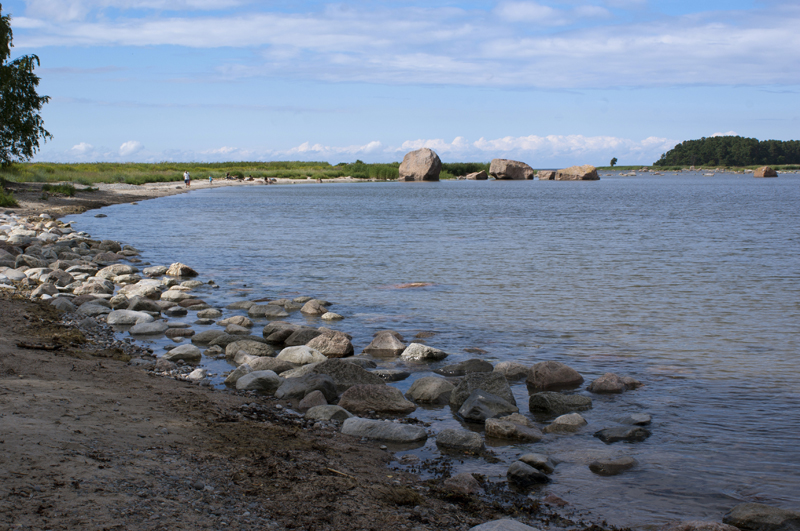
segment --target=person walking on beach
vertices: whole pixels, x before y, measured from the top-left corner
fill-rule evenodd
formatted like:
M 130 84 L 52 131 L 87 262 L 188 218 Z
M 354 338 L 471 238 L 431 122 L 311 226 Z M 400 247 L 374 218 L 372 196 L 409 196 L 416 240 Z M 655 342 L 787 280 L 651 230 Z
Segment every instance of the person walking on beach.
M 190 187 L 190 181 L 191 181 L 189 172 L 187 171 L 185 171 L 183 175 L 184 180 L 186 188 Z
M 209 185 L 213 185 L 213 180 L 212 175 L 209 175 Z

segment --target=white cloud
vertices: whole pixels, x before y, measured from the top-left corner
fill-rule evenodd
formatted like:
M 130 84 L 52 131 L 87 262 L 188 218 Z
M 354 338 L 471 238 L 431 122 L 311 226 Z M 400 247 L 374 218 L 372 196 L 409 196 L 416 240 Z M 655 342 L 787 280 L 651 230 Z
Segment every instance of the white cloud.
M 540 23 L 541 24 L 554 24 L 558 25 L 567 23 L 568 21 L 563 12 L 554 8 L 534 2 L 502 2 L 496 7 L 495 12 L 501 19 L 512 22 Z
M 141 151 L 144 147 L 141 142 L 132 140 L 125 142 L 120 146 L 119 151 L 120 156 L 124 157 L 128 157 L 137 153 Z
M 83 143 L 63 153 L 55 153 L 44 150 L 36 159 L 41 161 L 72 162 L 91 160 L 101 162 L 137 162 L 188 161 L 215 162 L 238 161 L 299 160 L 327 161 L 333 163 L 359 159 L 369 162 L 399 162 L 407 152 L 425 147 L 432 149 L 446 162 L 465 161 L 488 161 L 494 158 L 509 158 L 526 162 L 536 168 L 563 167 L 579 164 L 605 164 L 613 157 L 617 157 L 621 164 L 650 164 L 679 142 L 659 137 L 650 137 L 640 140 L 608 136 L 562 135 L 524 136 L 469 140 L 461 135 L 450 141 L 442 139 L 424 139 L 408 140 L 396 145 L 387 145 L 377 140 L 346 146 L 338 146 L 308 142 L 286 149 L 247 149 L 227 146 L 195 151 L 168 150 L 161 152 L 147 152 L 139 142 L 125 142 L 132 151 L 97 148 Z
M 738 136 L 738 133 L 734 131 L 730 131 L 726 132 L 717 132 L 711 135 L 711 137 L 733 136 Z

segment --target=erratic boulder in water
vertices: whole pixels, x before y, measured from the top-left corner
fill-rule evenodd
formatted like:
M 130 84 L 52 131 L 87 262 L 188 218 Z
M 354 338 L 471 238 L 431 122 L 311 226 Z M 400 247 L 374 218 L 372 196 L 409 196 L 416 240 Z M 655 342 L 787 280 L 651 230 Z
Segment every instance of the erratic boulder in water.
M 439 176 L 442 166 L 441 160 L 435 152 L 428 148 L 421 148 L 421 149 L 409 152 L 404 157 L 399 169 L 399 181 L 439 181 Z
M 555 173 L 557 172 L 550 170 L 541 170 L 537 172 L 537 178 L 540 180 L 555 180 Z
M 392 414 L 405 414 L 410 413 L 416 409 L 415 405 L 404 398 L 400 390 L 382 383 L 378 385 L 369 385 L 361 384 L 352 386 L 343 393 L 339 401 L 340 406 L 353 413 L 366 413 L 370 411 Z
M 800 531 L 800 512 L 786 510 L 758 503 L 744 503 L 736 506 L 723 517 L 723 523 L 734 526 L 743 531 Z
M 499 397 L 512 405 L 517 405 L 511 389 L 506 379 L 502 374 L 493 372 L 489 373 L 477 373 L 467 373 L 452 392 L 450 398 L 450 405 L 455 409 L 459 409 L 471 394 L 476 390 L 481 390 Z
M 575 370 L 560 362 L 554 361 L 546 361 L 535 364 L 530 370 L 526 383 L 530 392 L 549 391 L 574 388 L 580 385 L 584 380 L 582 376 Z
M 388 421 L 376 420 L 355 417 L 344 420 L 341 431 L 343 434 L 389 442 L 400 443 L 409 443 L 423 441 L 427 438 L 427 434 L 424 428 L 417 426 L 392 422 Z
M 630 377 L 622 377 L 613 373 L 605 373 L 604 375 L 591 382 L 587 389 L 588 391 L 600 394 L 604 393 L 609 394 L 616 394 L 621 393 L 627 390 L 636 389 L 642 383 Z
M 574 411 L 584 411 L 592 408 L 592 399 L 588 397 L 579 395 L 568 395 L 556 392 L 541 392 L 533 394 L 529 398 L 529 409 L 531 413 L 547 416 L 558 415 L 562 415 Z
M 535 170 L 525 163 L 518 161 L 503 159 L 493 159 L 490 165 L 489 174 L 499 180 L 532 180 L 535 174 Z
M 754 171 L 754 177 L 759 178 L 778 177 L 777 172 L 769 166 L 765 166 L 759 168 Z
M 579 166 L 573 166 L 568 168 L 557 170 L 552 178 L 545 180 L 568 181 L 576 181 L 599 180 L 600 178 L 595 167 L 591 165 L 583 165 Z
M 488 179 L 488 175 L 485 171 L 481 170 L 481 171 L 467 174 L 464 178 L 467 180 L 486 180 Z

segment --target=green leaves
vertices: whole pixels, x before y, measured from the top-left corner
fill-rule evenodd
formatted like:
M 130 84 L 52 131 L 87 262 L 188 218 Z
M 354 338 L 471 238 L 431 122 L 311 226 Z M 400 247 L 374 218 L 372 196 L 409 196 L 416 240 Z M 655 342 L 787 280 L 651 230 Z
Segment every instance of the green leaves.
M 53 137 L 45 128 L 43 120 L 39 114 L 43 106 L 50 98 L 46 96 L 38 96 L 37 89 L 40 79 L 34 73 L 34 68 L 40 64 L 38 56 L 34 55 L 22 56 L 8 63 L 13 40 L 9 15 L 0 16 L 0 167 L 7 167 L 15 162 L 29 160 L 39 148 L 39 140 L 47 140 Z

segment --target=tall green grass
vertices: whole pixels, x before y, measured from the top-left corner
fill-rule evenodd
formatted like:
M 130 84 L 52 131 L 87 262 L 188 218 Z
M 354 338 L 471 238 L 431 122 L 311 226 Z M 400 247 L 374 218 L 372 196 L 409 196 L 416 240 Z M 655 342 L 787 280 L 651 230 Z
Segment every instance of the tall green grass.
M 18 207 L 19 205 L 17 201 L 14 197 L 12 192 L 6 190 L 5 187 L 6 183 L 5 179 L 0 177 L 0 207 Z

